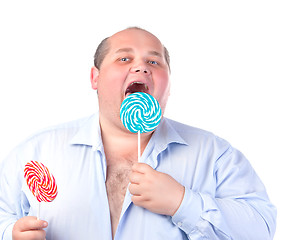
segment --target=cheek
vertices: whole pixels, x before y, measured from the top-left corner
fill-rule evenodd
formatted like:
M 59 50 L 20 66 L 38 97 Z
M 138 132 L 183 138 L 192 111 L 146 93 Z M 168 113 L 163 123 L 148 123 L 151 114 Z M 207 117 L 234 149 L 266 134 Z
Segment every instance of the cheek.
M 169 74 L 166 72 L 160 72 L 158 76 L 158 82 L 156 82 L 156 86 L 155 87 L 157 91 L 158 100 L 161 106 L 163 112 L 164 112 L 168 99 L 170 92 L 170 85 Z
M 168 95 L 170 88 L 170 83 L 169 76 L 168 72 L 163 71 L 159 73 L 158 74 L 158 83 L 157 81 L 158 86 L 156 86 L 159 91 L 163 94 Z
M 102 92 L 111 91 L 115 91 L 115 92 L 122 88 L 123 83 L 125 79 L 126 74 L 123 74 L 123 71 L 119 71 L 118 69 L 114 68 L 109 68 L 107 69 L 102 69 L 102 74 L 100 74 L 99 79 L 98 85 L 99 91 L 104 91 Z

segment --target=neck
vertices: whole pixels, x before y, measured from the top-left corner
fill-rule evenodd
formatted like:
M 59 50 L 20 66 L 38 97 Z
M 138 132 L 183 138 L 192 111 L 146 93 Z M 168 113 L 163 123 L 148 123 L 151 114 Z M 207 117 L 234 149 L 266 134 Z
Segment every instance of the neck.
M 123 127 L 112 126 L 107 120 L 107 122 L 102 119 L 100 121 L 102 139 L 106 155 L 111 156 L 116 156 L 116 159 L 122 158 L 125 159 L 131 159 L 134 161 L 138 161 L 138 133 L 132 133 L 127 130 Z M 140 153 L 142 154 L 148 143 L 152 135 L 152 131 L 151 133 L 145 133 L 141 134 L 140 140 L 141 146 Z

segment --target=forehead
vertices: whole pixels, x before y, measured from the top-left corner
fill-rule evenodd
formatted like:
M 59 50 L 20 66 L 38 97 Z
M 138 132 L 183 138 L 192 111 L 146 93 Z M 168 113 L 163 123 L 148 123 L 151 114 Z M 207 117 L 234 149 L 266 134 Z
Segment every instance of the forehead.
M 156 37 L 152 34 L 144 30 L 136 29 L 127 29 L 112 35 L 109 39 L 110 49 L 112 54 L 116 52 L 120 49 L 128 49 L 137 50 L 141 49 L 145 51 L 151 51 L 160 52 L 163 56 L 163 46 L 157 37 Z

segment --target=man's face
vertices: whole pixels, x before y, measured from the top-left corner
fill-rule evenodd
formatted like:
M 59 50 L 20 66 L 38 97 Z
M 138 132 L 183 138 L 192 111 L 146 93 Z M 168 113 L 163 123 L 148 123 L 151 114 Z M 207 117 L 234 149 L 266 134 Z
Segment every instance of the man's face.
M 134 92 L 145 92 L 150 94 L 157 99 L 160 104 L 163 114 L 165 109 L 170 91 L 169 72 L 169 68 L 166 62 L 164 54 L 164 48 L 160 42 L 156 37 L 145 31 L 136 29 L 128 29 L 115 34 L 109 38 L 109 51 L 103 61 L 99 72 L 96 68 L 92 68 L 91 77 L 92 88 L 98 91 L 100 117 L 119 125 L 120 120 L 119 116 L 120 112 L 120 107 L 122 102 L 126 96 Z

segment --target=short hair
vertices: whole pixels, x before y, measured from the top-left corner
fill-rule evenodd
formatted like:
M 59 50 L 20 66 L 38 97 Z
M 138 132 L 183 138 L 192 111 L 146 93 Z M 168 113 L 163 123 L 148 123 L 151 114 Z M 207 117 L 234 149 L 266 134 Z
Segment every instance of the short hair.
M 105 57 L 109 51 L 110 44 L 108 42 L 109 37 L 103 39 L 99 45 L 98 46 L 94 55 L 94 65 L 99 71 L 101 66 L 101 65 Z
M 110 48 L 109 39 L 109 37 L 105 38 L 105 40 L 104 38 L 98 46 L 94 55 L 94 66 L 99 70 L 104 59 L 108 53 Z M 163 45 L 164 50 L 164 54 L 166 62 L 170 71 L 170 58 L 169 53 L 166 47 Z M 126 29 L 135 29 L 144 31 L 149 33 L 153 35 L 153 34 L 146 30 L 138 27 L 130 27 Z

